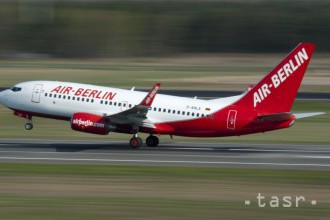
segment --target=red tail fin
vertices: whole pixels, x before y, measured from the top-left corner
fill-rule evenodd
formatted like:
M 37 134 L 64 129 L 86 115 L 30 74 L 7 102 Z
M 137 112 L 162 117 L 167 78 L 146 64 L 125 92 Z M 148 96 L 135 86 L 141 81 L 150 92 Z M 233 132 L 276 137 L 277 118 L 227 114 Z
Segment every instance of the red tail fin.
M 293 103 L 302 80 L 312 55 L 315 47 L 314 44 L 308 43 L 300 43 L 287 57 L 246 94 L 237 104 L 241 104 L 247 107 L 252 107 L 259 113 L 265 114 L 285 112 L 289 112 Z

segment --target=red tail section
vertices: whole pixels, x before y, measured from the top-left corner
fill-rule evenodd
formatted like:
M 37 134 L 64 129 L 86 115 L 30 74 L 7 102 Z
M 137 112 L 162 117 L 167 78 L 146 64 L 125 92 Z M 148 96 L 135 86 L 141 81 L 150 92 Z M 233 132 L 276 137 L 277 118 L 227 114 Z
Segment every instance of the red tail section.
M 199 118 L 192 120 L 187 120 L 170 122 L 155 124 L 156 128 L 153 132 L 157 133 L 172 134 L 184 136 L 203 137 L 214 137 L 240 135 L 276 130 L 290 127 L 293 123 L 295 119 L 295 115 L 289 113 L 294 100 L 314 50 L 314 45 L 309 43 L 301 43 L 276 67 L 257 84 L 246 92 L 239 100 L 234 103 L 223 108 L 207 117 Z
M 283 112 L 289 112 L 297 93 L 315 47 L 314 44 L 308 43 L 300 43 L 288 56 L 256 85 L 251 90 L 247 92 L 245 96 L 234 105 L 241 104 L 245 107 L 251 107 L 259 114 L 271 114 Z

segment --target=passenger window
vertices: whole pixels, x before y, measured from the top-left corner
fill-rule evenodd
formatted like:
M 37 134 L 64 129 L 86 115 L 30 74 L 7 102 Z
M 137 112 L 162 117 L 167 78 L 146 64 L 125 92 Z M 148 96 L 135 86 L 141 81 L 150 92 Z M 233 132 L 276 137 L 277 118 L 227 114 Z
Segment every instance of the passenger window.
M 114 102 L 114 106 L 118 105 L 116 104 L 118 103 Z
M 49 97 L 52 97 L 52 94 L 49 94 Z
M 166 109 L 163 109 L 164 114 L 166 111 Z
M 74 97 L 71 99 L 75 100 L 75 97 Z
M 112 105 L 112 102 L 110 100 L 109 105 Z
M 91 99 L 91 103 L 94 103 L 94 99 Z
M 58 98 L 61 98 L 61 96 L 60 94 Z
M 174 110 L 172 112 L 174 115 L 176 111 Z
M 45 97 L 47 97 L 47 93 L 45 93 Z
M 168 113 L 171 113 L 171 111 L 172 110 L 168 109 Z
M 182 115 L 185 115 L 185 111 L 182 111 Z
M 132 106 L 132 104 L 129 104 L 129 108 L 133 107 Z
M 180 114 L 181 113 L 179 109 L 177 112 L 177 114 Z
M 187 112 L 187 116 L 191 115 L 190 114 L 190 112 Z
M 155 106 L 153 110 L 156 111 L 157 111 L 157 108 Z
M 118 103 L 118 106 L 121 106 L 121 103 Z
M 85 101 L 85 99 L 83 98 L 80 100 Z
M 70 98 L 72 97 L 68 96 L 68 100 L 72 99 Z
M 198 112 L 196 116 L 199 117 L 199 113 Z
M 77 101 L 80 101 L 80 97 L 77 97 Z
M 86 102 L 89 102 L 89 99 L 87 97 Z
M 201 117 L 204 117 L 204 114 L 201 114 Z
M 66 99 L 66 96 L 64 94 L 63 99 Z
M 193 118 L 195 114 L 196 113 L 192 113 Z
M 103 104 L 103 100 L 102 101 L 101 99 L 100 104 Z
M 126 103 L 125 104 L 124 102 L 123 107 L 126 107 Z
M 54 98 L 58 97 L 56 96 L 58 95 L 54 94 Z
M 109 104 L 108 103 L 108 101 L 105 101 L 105 105 Z
M 159 108 L 158 111 L 161 112 L 161 108 Z

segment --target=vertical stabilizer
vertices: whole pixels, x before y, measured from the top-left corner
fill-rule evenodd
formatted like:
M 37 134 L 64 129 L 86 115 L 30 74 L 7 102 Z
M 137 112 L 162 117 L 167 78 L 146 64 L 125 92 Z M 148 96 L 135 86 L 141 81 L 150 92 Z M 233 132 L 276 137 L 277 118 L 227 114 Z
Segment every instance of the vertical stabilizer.
M 289 112 L 296 96 L 302 80 L 312 55 L 315 47 L 314 44 L 308 43 L 300 43 L 287 57 L 257 84 L 240 99 L 236 104 L 241 104 L 246 107 L 250 107 L 259 113 L 266 114 L 270 114 L 284 112 Z

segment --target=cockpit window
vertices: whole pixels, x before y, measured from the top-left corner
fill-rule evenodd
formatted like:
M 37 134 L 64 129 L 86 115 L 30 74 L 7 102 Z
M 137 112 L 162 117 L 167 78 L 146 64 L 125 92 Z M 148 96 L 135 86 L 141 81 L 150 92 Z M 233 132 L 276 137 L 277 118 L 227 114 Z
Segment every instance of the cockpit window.
M 22 91 L 20 90 L 23 88 L 20 87 L 13 87 L 10 89 L 14 92 Z

